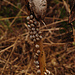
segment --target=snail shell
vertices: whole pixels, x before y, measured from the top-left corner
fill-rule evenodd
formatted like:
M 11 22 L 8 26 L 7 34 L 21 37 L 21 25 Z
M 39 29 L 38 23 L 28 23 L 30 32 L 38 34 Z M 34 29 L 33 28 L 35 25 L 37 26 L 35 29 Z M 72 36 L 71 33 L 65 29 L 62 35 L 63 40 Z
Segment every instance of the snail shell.
M 35 66 L 36 65 L 39 65 L 39 61 L 34 61 Z
M 40 50 L 37 50 L 37 54 L 40 54 Z
M 29 16 L 25 19 L 30 20 L 30 16 Z
M 38 69 L 41 67 L 38 65 L 35 67 Z
M 45 73 L 44 71 L 44 75 L 47 75 L 46 71 Z
M 39 38 L 42 39 L 42 36 L 40 34 Z
M 41 47 L 37 44 L 34 46 L 37 48 Z
M 30 15 L 30 19 L 33 19 L 33 15 Z
M 34 12 L 34 16 L 35 15 L 37 19 L 43 19 L 46 13 L 47 7 L 47 1 L 45 0 L 29 0 L 29 5 L 32 12 Z
M 39 70 L 37 70 L 37 74 L 41 74 L 41 71 Z
M 39 39 L 41 38 L 36 38 L 37 41 L 41 40 Z
M 34 55 L 34 59 L 37 60 L 38 60 L 38 56 Z
M 50 71 L 46 69 L 46 71 L 48 74 L 49 75 L 50 75 Z

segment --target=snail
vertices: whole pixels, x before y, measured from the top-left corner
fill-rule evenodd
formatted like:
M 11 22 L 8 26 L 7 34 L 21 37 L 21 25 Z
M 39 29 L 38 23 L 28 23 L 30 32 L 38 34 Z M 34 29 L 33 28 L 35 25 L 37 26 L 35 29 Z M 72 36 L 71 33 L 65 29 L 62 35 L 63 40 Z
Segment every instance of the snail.
M 37 75 L 41 74 L 41 71 L 39 70 L 37 70 Z
M 47 8 L 47 1 L 45 0 L 29 0 L 29 6 L 32 13 L 34 13 L 34 17 L 35 16 L 37 20 L 43 19 L 45 16 Z
M 37 44 L 36 43 L 35 48 L 39 48 L 39 45 Z

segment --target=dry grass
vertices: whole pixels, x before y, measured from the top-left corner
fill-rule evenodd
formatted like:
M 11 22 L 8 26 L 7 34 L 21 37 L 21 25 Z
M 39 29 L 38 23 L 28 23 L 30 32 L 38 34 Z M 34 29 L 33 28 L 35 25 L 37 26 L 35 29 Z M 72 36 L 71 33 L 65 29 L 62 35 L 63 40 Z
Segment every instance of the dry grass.
M 3 0 L 5 1 L 0 1 L 1 5 L 0 6 L 0 10 L 4 13 L 0 13 L 1 14 L 0 19 L 0 75 L 35 75 L 36 73 L 36 67 L 35 69 L 33 62 L 33 42 L 32 42 L 28 39 L 29 31 L 28 33 L 28 28 L 26 22 L 27 22 L 26 19 L 25 19 L 29 12 L 28 12 L 27 8 L 24 4 L 25 1 L 23 0 L 21 0 L 21 2 L 18 0 L 16 1 L 16 2 L 12 0 Z M 48 0 L 48 10 L 45 18 L 44 21 L 46 24 L 46 28 L 42 23 L 40 29 L 42 32 L 43 40 L 44 50 L 46 54 L 46 58 L 47 68 L 51 71 L 52 75 L 75 75 L 75 46 L 73 44 L 73 35 L 72 30 L 68 23 L 68 15 L 70 15 L 69 20 L 70 24 L 72 21 L 73 27 L 75 23 L 75 15 L 74 16 L 73 12 L 75 13 L 75 8 L 73 0 L 65 0 L 67 1 L 61 0 Z M 11 9 L 12 13 L 11 11 L 9 15 L 4 12 L 7 10 L 8 6 Z M 21 3 L 21 8 L 18 7 L 17 4 L 18 1 Z M 6 7 L 6 10 L 4 11 L 4 10 L 3 6 Z M 72 9 L 72 13 L 71 15 L 71 11 Z M 16 9 L 16 10 L 14 9 L 15 7 Z

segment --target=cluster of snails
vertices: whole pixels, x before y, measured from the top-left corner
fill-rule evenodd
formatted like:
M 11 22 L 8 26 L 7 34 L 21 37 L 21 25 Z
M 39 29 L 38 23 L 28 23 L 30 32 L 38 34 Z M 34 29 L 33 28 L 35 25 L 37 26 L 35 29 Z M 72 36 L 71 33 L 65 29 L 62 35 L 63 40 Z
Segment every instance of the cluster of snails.
M 32 16 L 34 15 L 31 15 L 27 17 L 28 22 L 27 22 L 29 30 L 29 38 L 35 43 L 37 42 L 35 41 L 40 41 L 41 38 L 42 40 L 41 32 L 39 31 L 40 23 Z M 38 58 L 40 54 L 39 46 L 40 47 L 38 44 L 35 44 L 35 47 L 37 51 L 34 55 L 34 60 L 35 58 L 34 64 L 36 65 L 37 71 L 37 75 L 41 74 L 39 63 Z
M 30 33 L 29 31 L 30 36 L 29 34 L 29 36 L 31 40 L 35 42 L 40 40 L 42 38 L 41 33 L 39 30 L 40 24 L 33 16 L 34 15 L 31 15 L 27 17 L 28 22 L 27 22 Z
M 35 59 L 34 63 L 36 67 L 37 71 L 37 75 L 40 75 L 41 73 L 40 68 L 39 64 L 40 66 L 40 64 L 38 60 L 40 53 L 40 48 L 39 50 L 40 46 L 37 44 L 36 43 L 35 47 L 37 50 L 35 54 L 34 55 L 34 61 Z
M 40 64 L 38 60 L 40 53 L 40 49 L 39 51 L 40 46 L 37 44 L 36 43 L 35 47 L 37 50 L 37 51 L 34 56 L 34 60 L 35 58 L 34 64 L 36 65 L 37 71 L 37 75 L 40 75 L 41 74 L 40 65 L 39 67 Z M 45 70 L 44 75 L 50 75 L 50 71 L 46 69 L 46 72 Z
M 39 32 L 40 23 L 35 19 L 33 15 L 31 15 L 27 17 L 27 22 L 28 20 L 27 24 L 29 29 L 29 38 L 35 43 L 35 47 L 36 51 L 33 53 L 35 53 L 34 56 L 34 63 L 36 67 L 37 71 L 37 75 L 40 75 L 41 73 L 40 66 L 39 57 L 41 53 L 39 44 L 36 43 L 36 42 L 41 40 L 42 38 L 40 30 Z M 50 71 L 46 70 L 46 72 L 44 72 L 44 75 L 50 75 Z

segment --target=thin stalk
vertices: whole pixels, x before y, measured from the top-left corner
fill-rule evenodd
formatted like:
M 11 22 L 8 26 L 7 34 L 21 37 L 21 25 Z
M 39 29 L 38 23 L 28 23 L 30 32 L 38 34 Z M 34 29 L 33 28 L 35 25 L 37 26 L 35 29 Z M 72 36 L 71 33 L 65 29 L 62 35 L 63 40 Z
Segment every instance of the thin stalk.
M 35 43 L 38 44 L 40 47 L 39 46 L 40 54 L 38 59 L 40 68 L 41 74 L 39 75 L 44 75 L 44 73 L 46 70 L 46 64 L 45 53 L 43 49 L 43 43 L 42 39 L 39 41 Z M 39 49 L 35 48 L 36 51 Z

